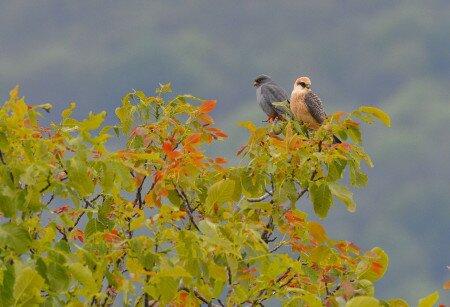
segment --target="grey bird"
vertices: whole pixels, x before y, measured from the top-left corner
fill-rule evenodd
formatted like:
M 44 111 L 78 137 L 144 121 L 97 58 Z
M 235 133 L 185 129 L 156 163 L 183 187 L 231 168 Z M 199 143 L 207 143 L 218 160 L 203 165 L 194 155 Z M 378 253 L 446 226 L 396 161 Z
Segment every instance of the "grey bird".
M 270 123 L 277 119 L 282 120 L 285 112 L 281 107 L 275 106 L 274 107 L 273 103 L 286 101 L 289 103 L 289 97 L 285 90 L 272 80 L 269 76 L 265 75 L 259 75 L 254 81 L 254 85 L 256 88 L 256 93 L 257 101 L 262 109 L 268 117 L 266 121 Z

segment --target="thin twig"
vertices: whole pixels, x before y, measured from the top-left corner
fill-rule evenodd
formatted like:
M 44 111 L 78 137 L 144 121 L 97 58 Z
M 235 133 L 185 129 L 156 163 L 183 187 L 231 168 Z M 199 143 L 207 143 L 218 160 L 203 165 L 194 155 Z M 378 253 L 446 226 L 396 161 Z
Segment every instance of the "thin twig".
M 201 232 L 199 228 L 194 219 L 193 214 L 193 210 L 191 205 L 185 193 L 180 189 L 176 188 L 177 193 L 182 200 L 184 201 L 187 211 L 189 218 L 191 222 L 198 231 Z
M 269 253 L 272 253 L 276 251 L 282 247 L 288 244 L 287 242 L 283 241 L 281 242 L 276 246 L 269 251 Z

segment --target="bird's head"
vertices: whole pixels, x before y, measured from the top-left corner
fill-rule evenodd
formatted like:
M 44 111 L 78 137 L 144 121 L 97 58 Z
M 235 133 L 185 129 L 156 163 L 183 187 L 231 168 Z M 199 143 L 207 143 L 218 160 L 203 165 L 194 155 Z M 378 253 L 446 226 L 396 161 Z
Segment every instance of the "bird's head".
M 311 82 L 309 78 L 304 76 L 297 79 L 294 84 L 294 87 L 301 87 L 303 89 L 310 89 L 311 85 Z
M 260 75 L 255 79 L 253 85 L 255 86 L 253 87 L 258 87 L 263 84 L 266 83 L 271 82 L 272 80 L 269 76 L 265 75 Z

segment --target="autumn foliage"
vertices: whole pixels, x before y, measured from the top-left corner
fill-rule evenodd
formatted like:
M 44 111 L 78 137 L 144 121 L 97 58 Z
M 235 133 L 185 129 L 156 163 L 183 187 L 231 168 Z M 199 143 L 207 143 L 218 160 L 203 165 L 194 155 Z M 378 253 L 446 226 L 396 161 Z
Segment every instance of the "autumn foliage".
M 215 125 L 210 113 L 217 101 L 205 101 L 185 94 L 166 101 L 170 85 L 161 85 L 152 97 L 138 90 L 126 95 L 115 113 L 119 121 L 118 126 L 102 126 L 106 113 L 92 114 L 80 121 L 71 117 L 75 104 L 63 111 L 61 120 L 46 127 L 39 125 L 42 115 L 51 105 L 27 105 L 16 88 L 10 92 L 10 98 L 0 109 L 0 306 L 64 305 L 79 306 L 86 304 L 105 306 L 112 304 L 156 306 L 194 306 L 202 304 L 222 306 L 258 305 L 277 301 L 287 306 L 376 306 L 382 303 L 388 306 L 406 306 L 404 300 L 396 299 L 382 302 L 374 297 L 374 282 L 383 276 L 388 266 L 388 256 L 379 246 L 365 252 L 352 242 L 331 238 L 319 222 L 311 221 L 301 208 L 312 205 L 316 215 L 324 219 L 335 202 L 340 202 L 352 213 L 356 207 L 350 187 L 362 188 L 369 180 L 361 167 L 362 163 L 373 166 L 361 143 L 360 125 L 378 119 L 390 126 L 389 116 L 377 108 L 363 107 L 350 113 L 333 114 L 319 129 L 311 130 L 292 120 L 259 127 L 250 122 L 239 123 L 249 131 L 248 143 L 236 150 L 242 162 L 230 167 L 224 157 L 208 157 L 203 148 L 228 136 Z M 438 294 L 434 292 L 421 303 L 435 302 Z M 332 144 L 333 133 L 343 140 L 343 144 Z M 115 144 L 127 142 L 120 149 L 112 150 L 112 137 Z

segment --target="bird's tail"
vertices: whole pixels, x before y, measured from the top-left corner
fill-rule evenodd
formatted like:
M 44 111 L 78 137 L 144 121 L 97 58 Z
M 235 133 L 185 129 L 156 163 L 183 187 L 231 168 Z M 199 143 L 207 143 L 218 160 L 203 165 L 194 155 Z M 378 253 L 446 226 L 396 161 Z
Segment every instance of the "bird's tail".
M 342 143 L 340 139 L 334 135 L 333 136 L 333 144 L 338 144 Z

